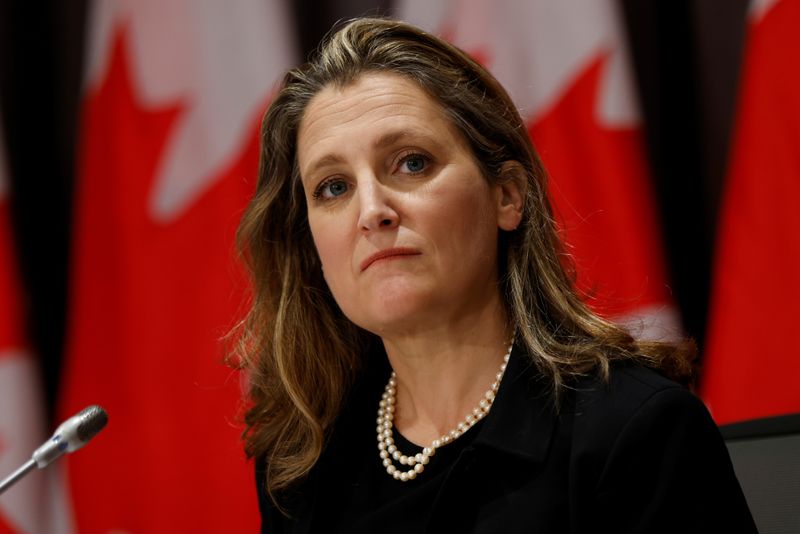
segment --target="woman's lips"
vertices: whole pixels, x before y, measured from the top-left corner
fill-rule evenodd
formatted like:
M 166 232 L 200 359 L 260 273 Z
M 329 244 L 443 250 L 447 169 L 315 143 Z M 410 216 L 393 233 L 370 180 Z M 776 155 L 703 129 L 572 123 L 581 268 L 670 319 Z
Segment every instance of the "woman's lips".
M 415 249 L 407 248 L 392 248 L 379 251 L 369 256 L 361 262 L 360 267 L 362 272 L 368 268 L 371 265 L 377 261 L 389 258 L 414 255 L 418 255 L 421 253 Z

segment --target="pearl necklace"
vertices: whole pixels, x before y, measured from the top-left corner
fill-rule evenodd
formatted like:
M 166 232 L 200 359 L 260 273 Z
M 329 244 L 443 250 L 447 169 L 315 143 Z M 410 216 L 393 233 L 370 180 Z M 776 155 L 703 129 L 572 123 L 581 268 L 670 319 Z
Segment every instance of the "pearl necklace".
M 393 370 L 379 404 L 377 422 L 377 435 L 379 454 L 387 473 L 397 480 L 404 481 L 412 480 L 422 473 L 437 449 L 454 441 L 487 415 L 491 408 L 508 363 L 512 349 L 513 343 L 508 346 L 499 371 L 496 375 L 496 379 L 485 393 L 478 405 L 451 431 L 434 440 L 430 446 L 423 448 L 422 452 L 408 456 L 401 453 L 394 443 L 392 432 L 395 407 L 396 385 L 396 375 Z M 398 469 L 394 464 L 394 460 L 405 466 L 410 466 L 408 470 Z

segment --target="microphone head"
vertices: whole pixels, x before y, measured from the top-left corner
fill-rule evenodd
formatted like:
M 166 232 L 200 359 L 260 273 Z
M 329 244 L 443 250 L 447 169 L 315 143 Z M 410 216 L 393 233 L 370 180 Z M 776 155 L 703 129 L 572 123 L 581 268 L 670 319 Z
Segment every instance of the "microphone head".
M 80 420 L 76 430 L 77 436 L 82 442 L 87 442 L 91 439 L 105 427 L 108 421 L 108 416 L 106 411 L 101 407 L 97 405 L 91 405 L 80 412 L 76 415 Z
M 37 467 L 43 468 L 65 453 L 76 451 L 82 447 L 107 425 L 108 416 L 104 409 L 96 405 L 91 405 L 62 423 L 56 430 L 52 437 L 33 453 L 32 458 L 36 463 Z

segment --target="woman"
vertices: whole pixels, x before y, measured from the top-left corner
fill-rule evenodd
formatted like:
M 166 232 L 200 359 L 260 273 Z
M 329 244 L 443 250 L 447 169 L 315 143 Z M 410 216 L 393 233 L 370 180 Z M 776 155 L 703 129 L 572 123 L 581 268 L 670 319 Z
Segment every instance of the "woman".
M 688 380 L 690 347 L 638 342 L 621 329 L 591 313 L 576 292 L 546 196 L 546 175 L 510 98 L 494 78 L 460 50 L 405 23 L 363 18 L 349 23 L 329 38 L 311 63 L 288 73 L 264 120 L 259 185 L 240 228 L 241 243 L 254 279 L 254 303 L 241 331 L 240 354 L 251 384 L 246 451 L 255 458 L 264 532 L 419 532 L 441 528 L 457 532 L 753 532 L 753 524 L 716 427 L 697 398 L 663 376 Z

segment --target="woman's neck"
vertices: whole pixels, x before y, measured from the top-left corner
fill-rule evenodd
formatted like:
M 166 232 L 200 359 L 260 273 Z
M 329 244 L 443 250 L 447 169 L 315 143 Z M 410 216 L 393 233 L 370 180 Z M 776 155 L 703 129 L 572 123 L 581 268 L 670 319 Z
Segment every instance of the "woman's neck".
M 383 338 L 385 348 L 397 380 L 395 427 L 405 437 L 418 445 L 425 446 L 454 428 L 476 407 L 495 378 L 511 340 L 502 306 L 498 306 L 481 313 L 415 333 Z

